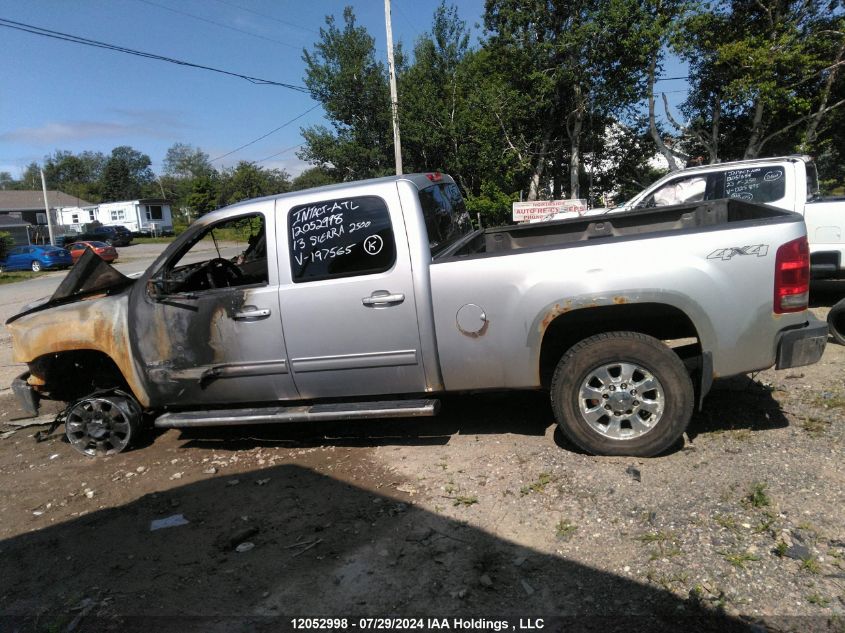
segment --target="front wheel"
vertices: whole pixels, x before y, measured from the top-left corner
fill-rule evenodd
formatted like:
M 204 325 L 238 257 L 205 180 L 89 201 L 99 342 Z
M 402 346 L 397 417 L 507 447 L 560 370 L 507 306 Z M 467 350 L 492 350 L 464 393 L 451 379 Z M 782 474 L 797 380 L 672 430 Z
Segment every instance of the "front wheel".
M 42 266 L 40 262 L 37 260 L 33 260 L 31 263 L 31 270 L 34 272 L 38 272 L 42 270 Z
M 599 455 L 655 456 L 668 448 L 684 433 L 692 415 L 694 396 L 692 383 L 683 363 L 673 351 L 658 339 L 635 332 L 609 332 L 590 337 L 571 348 L 558 363 L 551 386 L 552 406 L 560 429 L 569 440 L 587 452 Z

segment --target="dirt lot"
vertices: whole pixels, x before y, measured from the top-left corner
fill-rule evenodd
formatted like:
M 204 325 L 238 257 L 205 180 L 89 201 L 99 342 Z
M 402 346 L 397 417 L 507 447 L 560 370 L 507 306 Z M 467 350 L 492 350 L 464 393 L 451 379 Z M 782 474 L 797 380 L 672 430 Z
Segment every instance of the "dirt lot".
M 29 427 L 0 440 L 0 631 L 283 630 L 291 616 L 467 617 L 490 620 L 540 617 L 565 630 L 845 630 L 845 468 L 842 461 L 845 436 L 845 348 L 831 343 L 819 365 L 717 382 L 701 413 L 696 413 L 683 446 L 655 459 L 597 458 L 578 453 L 555 430 L 545 394 L 478 395 L 448 398 L 440 417 L 430 420 L 161 433 L 149 436 L 141 449 L 105 459 L 85 459 L 60 440 L 34 443 Z M 19 414 L 8 390 L 0 394 L 0 433 Z M 151 522 L 180 514 L 188 523 L 151 532 Z

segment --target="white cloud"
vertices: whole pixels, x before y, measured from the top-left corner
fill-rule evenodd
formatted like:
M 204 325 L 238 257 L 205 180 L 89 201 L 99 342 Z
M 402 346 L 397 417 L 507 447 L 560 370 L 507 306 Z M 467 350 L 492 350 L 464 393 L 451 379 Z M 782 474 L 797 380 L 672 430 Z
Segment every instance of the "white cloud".
M 183 123 L 184 117 L 177 112 L 162 110 L 149 110 L 111 109 L 110 112 L 117 115 L 116 120 L 108 121 L 74 120 L 66 121 L 50 121 L 36 127 L 21 128 L 0 134 L 0 141 L 13 142 L 37 143 L 50 145 L 65 141 L 101 138 L 116 138 L 130 136 L 136 136 L 158 138 L 171 138 L 174 130 L 188 127 Z

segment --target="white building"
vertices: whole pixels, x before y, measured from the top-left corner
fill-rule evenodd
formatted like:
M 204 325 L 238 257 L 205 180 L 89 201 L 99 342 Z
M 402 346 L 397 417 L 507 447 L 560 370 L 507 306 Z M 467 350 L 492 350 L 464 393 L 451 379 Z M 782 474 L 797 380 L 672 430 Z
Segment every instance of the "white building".
M 62 207 L 59 211 L 60 220 L 61 224 L 77 232 L 83 232 L 83 225 L 96 221 L 106 226 L 122 225 L 134 233 L 140 233 L 159 234 L 173 231 L 172 209 L 169 201 L 163 199 L 149 198 L 134 200 L 103 203 L 96 205 L 73 207 Z

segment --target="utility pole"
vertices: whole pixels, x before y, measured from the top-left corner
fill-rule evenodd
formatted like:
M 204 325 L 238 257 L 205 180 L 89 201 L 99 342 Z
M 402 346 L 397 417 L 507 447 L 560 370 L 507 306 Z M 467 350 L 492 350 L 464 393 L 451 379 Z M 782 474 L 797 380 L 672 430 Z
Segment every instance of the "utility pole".
M 394 60 L 394 51 L 392 34 L 390 0 L 385 0 L 385 13 L 387 44 L 387 50 L 390 82 L 391 104 L 394 139 L 394 149 L 396 170 L 396 174 L 400 176 L 403 172 L 402 165 L 400 133 L 398 118 L 398 101 Z
M 52 246 L 55 243 L 54 238 L 53 228 L 48 199 L 45 176 L 42 168 L 40 171 L 45 209 L 47 217 L 48 230 L 50 243 Z

